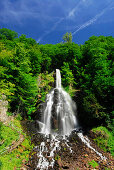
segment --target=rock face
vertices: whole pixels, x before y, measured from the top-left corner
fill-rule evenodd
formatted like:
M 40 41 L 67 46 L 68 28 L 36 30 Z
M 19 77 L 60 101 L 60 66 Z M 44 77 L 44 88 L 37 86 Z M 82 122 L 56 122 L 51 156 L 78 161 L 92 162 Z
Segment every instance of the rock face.
M 55 89 L 54 92 L 54 96 L 53 101 L 54 99 L 52 109 L 51 113 L 52 111 L 51 120 L 51 128 L 54 130 L 58 130 L 58 122 L 57 111 L 57 107 L 59 95 L 58 93 L 59 93 L 58 89 Z
M 3 95 L 0 101 L 0 121 L 5 123 L 7 121 L 8 117 L 6 111 L 7 113 L 8 107 L 8 100 L 7 102 L 6 97 L 7 96 Z

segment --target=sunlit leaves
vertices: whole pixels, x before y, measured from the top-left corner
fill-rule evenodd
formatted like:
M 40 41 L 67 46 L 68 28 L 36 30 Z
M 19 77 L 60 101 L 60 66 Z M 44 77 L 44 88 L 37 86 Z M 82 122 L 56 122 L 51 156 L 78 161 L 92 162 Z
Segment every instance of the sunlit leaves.
M 66 43 L 72 43 L 72 36 L 71 31 L 69 34 L 67 31 L 67 33 L 63 35 L 63 41 Z
M 0 39 L 5 39 L 12 40 L 18 36 L 18 34 L 16 32 L 6 28 L 2 28 L 1 30 L 0 28 Z

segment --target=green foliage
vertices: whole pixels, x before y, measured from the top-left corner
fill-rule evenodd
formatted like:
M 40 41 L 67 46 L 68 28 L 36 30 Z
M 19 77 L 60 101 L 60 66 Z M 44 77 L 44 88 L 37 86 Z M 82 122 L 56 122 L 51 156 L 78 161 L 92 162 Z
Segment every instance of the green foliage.
M 6 80 L 1 80 L 0 83 L 0 99 L 4 93 L 7 97 L 8 95 L 7 100 L 10 101 L 11 101 L 11 99 L 14 94 L 15 89 L 15 85 L 10 82 L 5 81 L 7 82 L 4 81 Z
M 32 45 L 32 46 L 36 44 L 36 41 L 34 39 L 30 38 L 26 38 L 26 35 L 22 34 L 19 38 L 19 42 L 21 42 L 25 44 L 26 48 L 30 47 L 27 45 Z
M 53 87 L 54 80 L 53 73 L 53 72 L 49 74 L 48 72 L 40 74 L 39 73 L 38 80 L 37 86 L 38 85 L 39 100 L 44 102 L 45 100 L 46 94 L 50 93 L 49 92 Z
M 90 94 L 94 95 L 93 99 L 95 99 L 95 104 L 98 108 L 97 111 L 98 119 L 100 118 L 99 124 L 103 123 L 105 124 L 111 122 L 112 117 L 113 105 L 113 100 L 112 91 L 114 83 L 113 80 L 112 71 L 112 57 L 114 56 L 111 52 L 113 48 L 114 38 L 110 37 L 106 37 L 102 36 L 98 37 L 93 36 L 82 46 L 81 47 L 83 54 L 83 58 L 82 58 L 80 63 L 82 68 L 80 69 L 82 73 L 79 76 L 80 86 L 83 92 L 83 95 L 82 95 L 84 103 L 82 104 L 83 110 L 84 108 L 83 112 L 87 111 L 86 114 L 89 118 L 90 113 L 88 116 L 88 110 L 93 110 L 93 105 L 88 104 L 88 99 L 90 98 Z M 95 116 L 92 115 L 96 115 L 95 112 L 91 114 L 91 118 Z
M 14 114 L 10 112 L 6 112 L 8 116 L 12 116 Z
M 91 114 L 92 114 L 92 116 L 96 118 L 101 119 L 104 117 L 105 117 L 105 112 L 102 111 L 104 111 L 102 106 L 98 103 L 96 97 L 95 98 L 94 94 L 90 94 L 92 93 L 89 94 L 85 97 L 84 98 L 83 104 L 84 108 L 85 111 Z
M 11 111 L 17 111 L 17 110 L 27 113 L 30 108 L 33 108 L 35 105 L 37 93 L 37 89 L 36 78 L 31 72 L 32 68 L 30 66 L 31 63 L 29 59 L 28 52 L 28 48 L 27 50 L 24 46 L 24 44 L 17 42 L 15 48 L 9 51 L 9 50 L 5 44 L 3 45 L 1 42 L 1 46 L 0 59 L 1 61 L 0 72 L 2 76 L 1 83 L 0 81 L 0 86 L 1 90 L 0 95 L 5 94 L 7 97 L 7 99 L 10 103 L 11 107 Z
M 62 79 L 64 85 L 67 86 L 72 86 L 74 82 L 74 77 L 72 73 L 72 70 L 70 70 L 69 65 L 68 63 L 64 62 L 62 67 L 61 70 L 63 78 Z
M 95 134 L 96 132 L 97 137 L 93 140 L 97 143 L 98 146 L 102 148 L 105 152 L 109 152 L 113 155 L 111 156 L 114 156 L 114 137 L 112 132 L 111 132 L 106 128 L 102 126 L 95 128 L 92 129 L 92 130 Z
M 94 168 L 98 167 L 99 165 L 96 161 L 92 160 L 92 161 L 88 163 L 90 165 Z
M 72 96 L 74 95 L 75 89 L 73 88 L 74 84 L 76 84 L 74 80 L 74 76 L 73 75 L 72 70 L 70 70 L 69 63 L 64 62 L 62 67 L 61 68 L 62 79 L 62 83 L 66 91 Z
M 12 40 L 18 36 L 18 34 L 16 32 L 6 28 L 2 28 L 1 30 L 0 28 L 0 39 L 5 39 L 5 38 L 9 40 Z
M 19 114 L 17 114 L 16 119 L 20 121 L 23 119 L 21 115 Z
M 60 156 L 57 154 L 56 154 L 54 159 L 57 161 L 59 158 L 60 160 Z
M 63 36 L 63 41 L 67 43 L 72 43 L 72 36 L 71 31 L 69 34 L 68 32 L 64 35 Z
M 4 29 L 0 29 L 0 75 L 1 79 L 0 84 L 0 97 L 4 94 L 6 95 L 9 102 L 10 107 L 9 112 L 22 112 L 24 117 L 28 117 L 30 120 L 32 114 L 35 110 L 38 103 L 45 100 L 46 94 L 51 90 L 53 81 L 51 78 L 52 74 L 48 74 L 52 72 L 57 68 L 61 70 L 62 78 L 62 83 L 65 89 L 69 92 L 71 96 L 75 97 L 77 95 L 76 101 L 78 106 L 78 116 L 82 124 L 89 126 L 95 126 L 97 121 L 100 126 L 101 123 L 109 127 L 107 128 L 113 129 L 113 88 L 114 84 L 113 73 L 114 43 L 114 37 L 108 37 L 100 36 L 98 37 L 94 36 L 90 37 L 88 41 L 86 41 L 84 45 L 78 45 L 72 42 L 72 37 L 71 33 L 66 33 L 63 37 L 64 43 L 60 43 L 55 45 L 49 44 L 41 45 L 37 44 L 35 40 L 31 38 L 26 38 L 26 35 L 22 35 L 17 39 L 17 33 L 8 29 L 2 28 Z M 41 80 L 37 83 L 38 77 L 41 77 Z M 84 120 L 83 117 L 87 117 Z M 75 95 L 76 91 L 78 93 Z
M 0 147 L 0 154 L 4 153 L 6 151 L 7 147 L 11 145 L 13 140 L 14 141 L 15 141 L 19 139 L 19 135 L 16 130 L 14 130 L 8 127 L 9 126 L 2 125 L 1 128 L 1 129 L 0 143 L 2 143 L 2 145 Z
M 32 68 L 31 71 L 34 75 L 36 75 L 40 73 L 41 71 L 41 64 L 43 59 L 42 58 L 42 53 L 41 53 L 39 48 L 36 44 L 36 46 L 33 46 L 30 50 L 29 48 L 28 54 L 30 61 L 30 67 Z
M 29 155 L 33 148 L 33 145 L 31 145 L 31 141 L 30 140 L 23 131 L 23 130 L 20 124 L 20 122 L 17 118 L 10 122 L 10 125 L 6 126 L 2 124 L 0 126 L 1 130 L 0 141 L 0 168 L 6 170 L 14 170 L 14 168 L 19 169 L 21 168 L 22 164 L 27 162 L 29 159 Z M 25 139 L 24 140 L 18 147 L 14 149 L 10 152 L 7 152 L 8 149 L 13 143 L 18 142 L 19 138 L 19 132 L 24 135 Z

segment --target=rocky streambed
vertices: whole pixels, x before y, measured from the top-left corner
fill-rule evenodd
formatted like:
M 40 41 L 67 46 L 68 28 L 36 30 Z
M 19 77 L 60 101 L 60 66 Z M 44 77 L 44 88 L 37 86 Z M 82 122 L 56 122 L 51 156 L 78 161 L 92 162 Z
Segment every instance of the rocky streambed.
M 88 169 L 86 170 L 95 169 L 102 169 L 106 170 L 110 169 L 114 169 L 114 161 L 110 153 L 106 153 L 99 148 L 94 142 L 93 139 L 95 134 L 91 131 L 88 133 L 91 146 L 97 151 L 103 155 L 107 159 L 101 159 L 101 157 L 95 152 L 91 149 L 86 146 L 78 136 L 76 131 L 74 131 L 69 137 L 65 139 L 59 138 L 54 142 L 55 138 L 54 141 L 50 135 L 49 138 L 45 138 L 42 134 L 37 134 L 32 137 L 32 141 L 35 145 L 36 146 L 31 153 L 27 167 L 32 170 L 35 169 L 52 169 L 57 170 L 62 169 L 77 170 Z M 52 155 L 52 151 L 53 149 L 53 153 Z M 54 164 L 53 165 L 53 166 L 50 165 Z M 41 152 L 42 149 L 42 154 Z M 40 166 L 39 164 L 40 161 Z

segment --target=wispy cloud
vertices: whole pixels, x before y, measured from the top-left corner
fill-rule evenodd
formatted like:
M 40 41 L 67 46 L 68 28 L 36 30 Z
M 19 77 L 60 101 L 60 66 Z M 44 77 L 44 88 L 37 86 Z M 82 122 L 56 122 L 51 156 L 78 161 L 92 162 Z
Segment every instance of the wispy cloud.
M 79 1 L 75 7 L 70 10 L 66 16 L 61 18 L 56 22 L 54 24 L 50 30 L 48 31 L 47 29 L 46 33 L 43 34 L 37 41 L 38 43 L 42 41 L 45 36 L 46 36 L 56 29 L 58 25 L 60 25 L 63 21 L 68 19 L 74 16 L 76 11 L 79 9 L 79 5 L 87 0 L 82 0 L 80 1 Z
M 77 9 L 77 7 L 74 8 L 69 12 L 68 17 L 70 17 L 74 16 Z
M 66 18 L 70 18 L 75 16 L 75 13 L 81 8 L 79 6 L 83 4 L 84 1 L 85 3 L 85 0 L 81 0 L 83 1 L 79 1 L 75 7 L 69 11 L 69 12 Z
M 35 27 L 37 35 L 40 34 L 39 38 L 38 38 L 37 42 L 41 42 L 45 37 L 55 31 L 60 30 L 66 32 L 66 31 L 70 32 L 74 35 L 81 30 L 97 22 L 101 22 L 100 17 L 108 10 L 113 10 L 114 8 L 113 0 L 104 0 L 98 1 L 96 4 L 96 0 L 77 0 L 73 1 L 69 0 L 58 0 L 54 1 L 48 0 L 18 0 L 14 1 L 10 0 L 0 0 L 0 23 L 4 25 L 15 25 L 22 28 L 26 28 L 29 24 L 30 28 L 32 23 L 34 25 L 31 27 Z M 107 8 L 103 9 L 105 7 L 110 3 L 112 3 L 109 9 L 109 5 Z M 93 18 L 90 16 L 94 16 Z M 102 12 L 97 12 L 100 11 Z
M 36 19 L 40 19 L 38 20 L 46 22 L 44 21 L 46 20 L 52 20 L 52 17 L 48 15 L 47 16 L 45 11 L 41 8 L 45 8 L 44 7 L 40 8 L 41 4 L 39 5 L 38 1 L 36 0 L 33 1 L 29 0 L 18 0 L 13 2 L 10 0 L 2 0 L 2 6 L 3 6 L 0 12 L 0 22 L 9 24 L 10 23 L 11 25 L 11 22 L 17 22 L 19 24 L 24 24 L 23 21 L 25 19 L 30 19 L 28 18 Z
M 72 31 L 72 35 L 74 35 L 81 30 L 96 22 L 108 9 L 111 9 L 109 7 L 104 9 L 94 17 L 83 24 L 78 27 L 73 33 Z
M 54 7 L 56 7 L 58 1 L 58 5 L 60 5 L 60 10 L 64 11 L 64 13 L 66 13 L 65 10 L 66 10 L 64 6 L 63 7 L 62 2 L 63 1 L 59 0 L 55 3 L 54 2 L 48 3 L 47 7 L 46 7 L 44 2 L 40 0 L 41 1 L 33 0 L 35 1 L 29 0 L 18 0 L 14 2 L 13 2 L 10 0 L 4 0 L 3 3 L 3 8 L 0 15 L 0 22 L 9 24 L 9 23 L 13 22 L 19 23 L 17 24 L 22 25 L 24 24 L 23 20 L 24 21 L 30 18 L 37 20 L 41 27 L 41 23 L 43 28 L 44 26 L 45 32 L 38 38 L 37 42 L 39 42 L 46 36 L 55 30 L 60 25 L 61 25 L 64 20 L 71 19 L 79 9 L 79 6 L 86 0 L 79 0 L 75 7 L 70 10 L 66 15 L 60 17 L 59 16 L 57 21 L 57 17 L 56 17 L 51 14 L 50 16 L 50 10 L 54 9 Z M 47 29 L 46 28 L 48 23 L 54 23 L 51 28 Z M 44 31 L 43 29 L 42 32 Z
M 51 32 L 55 30 L 58 25 L 59 24 L 64 20 L 64 16 L 63 18 L 61 18 L 56 22 L 55 23 L 51 29 L 50 30 L 46 30 L 44 34 L 37 40 L 37 43 L 40 43 L 43 38 L 47 35 L 51 33 Z

